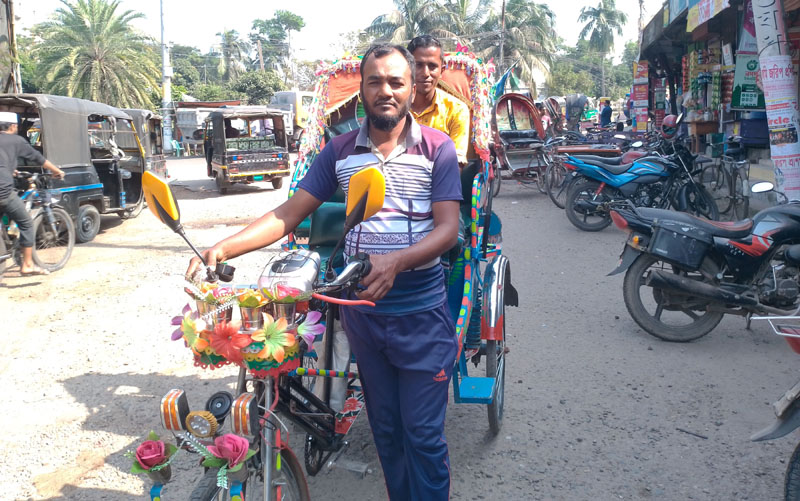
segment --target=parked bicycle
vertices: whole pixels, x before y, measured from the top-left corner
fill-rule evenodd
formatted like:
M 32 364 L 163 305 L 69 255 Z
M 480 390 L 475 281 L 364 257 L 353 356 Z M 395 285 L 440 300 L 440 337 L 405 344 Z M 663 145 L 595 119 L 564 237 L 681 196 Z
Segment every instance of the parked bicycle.
M 69 259 L 75 242 L 75 229 L 71 218 L 66 211 L 55 204 L 61 199 L 61 191 L 46 189 L 49 174 L 18 172 L 17 177 L 25 182 L 25 189 L 20 190 L 20 197 L 25 203 L 33 221 L 34 237 L 33 260 L 36 265 L 51 272 L 63 268 Z M 5 214 L 0 222 L 0 279 L 9 265 L 13 263 L 22 266 L 22 250 L 19 245 L 19 230 L 15 222 L 10 222 Z
M 714 199 L 719 209 L 720 214 L 730 214 L 731 220 L 740 220 L 749 217 L 749 200 L 750 188 L 749 179 L 750 163 L 747 157 L 747 149 L 741 145 L 741 137 L 733 136 L 728 139 L 724 153 L 719 161 L 702 169 L 700 180 Z

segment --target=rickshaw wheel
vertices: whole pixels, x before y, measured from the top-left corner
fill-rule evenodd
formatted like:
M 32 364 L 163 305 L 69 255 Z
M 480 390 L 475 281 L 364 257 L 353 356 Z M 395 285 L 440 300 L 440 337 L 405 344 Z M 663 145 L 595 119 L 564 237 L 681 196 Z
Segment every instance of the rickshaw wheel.
M 492 403 L 488 404 L 488 417 L 490 430 L 493 435 L 497 435 L 501 427 L 503 415 L 505 368 L 505 305 L 501 305 L 501 317 L 503 320 L 503 339 L 499 341 L 493 340 L 486 341 L 486 373 L 487 377 L 495 378 L 496 380 Z
M 321 470 L 323 462 L 324 451 L 316 445 L 316 441 L 313 436 L 307 434 L 304 446 L 304 459 L 307 475 L 314 476 Z
M 275 178 L 271 181 L 273 189 L 277 190 L 281 188 L 283 184 L 283 179 L 284 178 L 280 177 L 279 178 Z

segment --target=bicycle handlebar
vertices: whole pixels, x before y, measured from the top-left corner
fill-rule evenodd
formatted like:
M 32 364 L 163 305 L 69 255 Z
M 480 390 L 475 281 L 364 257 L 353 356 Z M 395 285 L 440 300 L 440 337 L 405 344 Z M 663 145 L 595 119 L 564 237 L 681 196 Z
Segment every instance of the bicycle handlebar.
M 314 298 L 331 303 L 342 305 L 358 305 L 375 306 L 374 302 L 363 300 L 353 300 L 330 297 L 323 293 L 340 291 L 355 285 L 363 278 L 370 274 L 371 268 L 369 257 L 366 253 L 360 252 L 352 257 L 346 266 L 335 280 L 321 284 L 312 295 Z

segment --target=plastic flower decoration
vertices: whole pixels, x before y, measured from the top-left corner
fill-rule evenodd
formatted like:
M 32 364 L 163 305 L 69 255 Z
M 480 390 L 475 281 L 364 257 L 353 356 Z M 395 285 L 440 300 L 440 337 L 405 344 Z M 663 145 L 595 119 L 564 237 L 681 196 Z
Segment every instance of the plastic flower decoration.
M 297 333 L 305 342 L 309 350 L 313 350 L 313 343 L 317 335 L 324 333 L 326 327 L 318 322 L 322 316 L 321 312 L 315 311 L 311 311 L 306 315 L 306 319 L 297 327 Z
M 257 451 L 249 450 L 249 443 L 247 439 L 231 433 L 214 438 L 214 445 L 205 445 L 188 433 L 184 433 L 182 437 L 190 448 L 203 457 L 202 465 L 207 468 L 219 468 L 217 475 L 217 486 L 226 489 L 228 485 L 227 474 L 239 471 L 248 459 L 255 455 Z
M 272 302 L 281 303 L 294 303 L 308 299 L 310 297 L 310 293 L 305 293 L 299 289 L 282 284 L 278 284 L 268 288 L 262 288 L 263 295 Z
M 171 324 L 178 327 L 172 334 L 171 339 L 176 340 L 184 338 L 189 346 L 194 349 L 196 343 L 199 338 L 198 333 L 202 331 L 206 328 L 206 322 L 201 319 L 198 312 L 193 312 L 189 304 L 186 304 L 182 310 L 182 315 L 176 316 L 172 318 Z
M 220 287 L 219 284 L 213 283 L 205 282 L 200 286 L 200 291 L 204 302 L 214 305 L 223 303 L 233 295 L 233 290 L 228 287 Z
M 210 336 L 210 344 L 212 349 L 219 355 L 233 362 L 243 362 L 243 356 L 241 349 L 246 347 L 251 344 L 251 339 L 248 334 L 239 334 L 240 322 L 223 322 L 219 323 L 214 326 L 214 331 Z
M 294 335 L 286 331 L 288 325 L 286 319 L 280 317 L 276 322 L 270 314 L 262 313 L 264 320 L 264 328 L 251 335 L 252 340 L 264 343 L 264 348 L 258 353 L 258 357 L 264 359 L 272 358 L 279 363 L 283 363 L 286 353 L 285 349 L 292 346 L 296 343 L 296 339 Z
M 135 451 L 128 451 L 125 455 L 133 460 L 131 469 L 131 473 L 138 474 L 158 471 L 167 467 L 177 451 L 176 446 L 161 441 L 158 435 L 151 431 L 148 436 L 148 439 L 140 444 Z
M 252 289 L 248 289 L 238 295 L 237 298 L 238 306 L 246 308 L 256 308 L 266 304 L 267 301 L 260 292 L 256 291 Z

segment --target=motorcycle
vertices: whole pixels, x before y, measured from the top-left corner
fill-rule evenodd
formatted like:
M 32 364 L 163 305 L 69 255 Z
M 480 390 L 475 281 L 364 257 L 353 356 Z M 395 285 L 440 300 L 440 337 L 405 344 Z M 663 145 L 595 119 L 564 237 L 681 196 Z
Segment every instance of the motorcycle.
M 568 156 L 565 163 L 580 176 L 572 182 L 566 197 L 566 207 L 567 217 L 573 225 L 584 231 L 600 231 L 611 223 L 610 211 L 614 206 L 630 204 L 637 207 L 672 208 L 679 211 L 684 211 L 715 220 L 719 217 L 718 209 L 713 199 L 706 189 L 693 178 L 698 165 L 712 160 L 691 153 L 683 142 L 675 139 L 675 133 L 664 130 L 662 134 L 665 140 L 661 147 L 663 153 L 657 152 L 637 159 L 630 163 L 623 163 L 623 157 L 611 159 L 585 155 Z M 682 114 L 673 120 L 675 132 L 682 119 Z
M 790 433 L 800 427 L 800 381 L 772 405 L 776 416 L 775 422 L 751 436 L 751 440 L 756 442 L 780 438 Z M 793 315 L 786 317 L 752 317 L 756 320 L 767 319 L 775 333 L 784 337 L 792 349 L 796 353 L 800 354 L 800 327 L 797 323 L 799 310 Z M 789 501 L 800 501 L 800 444 L 797 445 L 788 463 L 785 475 L 784 490 L 784 500 Z
M 686 342 L 703 337 L 717 326 L 726 313 L 745 316 L 749 322 L 753 314 L 785 316 L 800 308 L 800 233 L 800 203 L 792 201 L 764 209 L 750 219 L 733 222 L 715 222 L 684 213 L 654 208 L 616 207 L 610 213 L 615 225 L 629 234 L 618 267 L 608 275 L 625 272 L 623 295 L 627 309 L 636 323 L 651 335 L 667 341 Z M 756 183 L 752 189 L 755 194 L 772 190 L 772 183 Z

